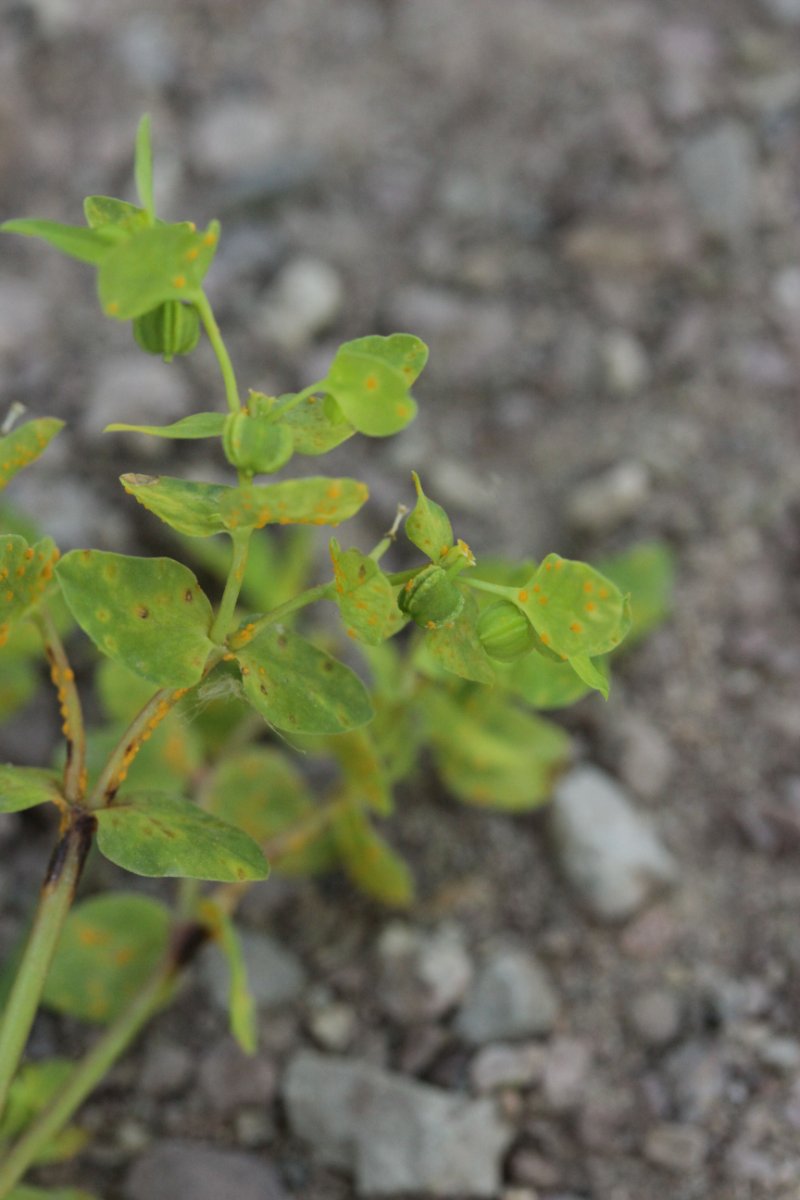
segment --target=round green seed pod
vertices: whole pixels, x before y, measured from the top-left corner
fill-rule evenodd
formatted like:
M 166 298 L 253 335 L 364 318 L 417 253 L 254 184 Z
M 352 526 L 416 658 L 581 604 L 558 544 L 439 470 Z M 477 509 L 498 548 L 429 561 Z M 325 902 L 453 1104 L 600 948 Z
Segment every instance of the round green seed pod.
M 441 628 L 458 617 L 465 603 L 464 594 L 442 568 L 436 565 L 429 565 L 420 572 L 401 589 L 398 599 L 398 606 L 420 626 L 427 629 Z
M 276 423 L 263 416 L 253 415 L 246 409 L 229 415 L 223 430 L 223 448 L 228 461 L 239 470 L 255 474 L 268 474 L 278 470 L 293 456 L 294 440 L 288 427 Z
M 533 649 L 536 641 L 536 634 L 529 620 L 512 602 L 501 599 L 485 608 L 480 614 L 477 625 L 477 633 L 484 650 L 491 658 L 504 662 L 513 661 L 526 655 Z
M 148 353 L 161 356 L 169 363 L 175 355 L 185 355 L 191 352 L 198 343 L 200 330 L 199 318 L 195 306 L 175 300 L 169 300 L 133 320 L 133 332 L 137 344 Z

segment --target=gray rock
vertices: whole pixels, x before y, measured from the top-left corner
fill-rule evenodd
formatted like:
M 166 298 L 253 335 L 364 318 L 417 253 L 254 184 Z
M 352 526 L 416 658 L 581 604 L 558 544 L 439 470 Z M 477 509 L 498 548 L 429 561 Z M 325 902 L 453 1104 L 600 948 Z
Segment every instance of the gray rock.
M 6 275 L 0 283 L 0 362 L 7 357 L 26 354 L 37 344 L 42 345 L 48 317 L 48 304 L 45 289 L 39 285 Z M 0 419 L 6 417 L 3 409 Z
M 225 1038 L 204 1055 L 199 1068 L 199 1085 L 211 1107 L 219 1113 L 227 1115 L 242 1107 L 249 1105 L 267 1106 L 273 1099 L 276 1085 L 276 1074 L 274 1065 L 270 1059 L 260 1055 L 247 1056 L 231 1038 Z
M 626 794 L 609 776 L 594 767 L 579 767 L 562 778 L 556 790 L 549 814 L 551 831 L 562 872 L 594 916 L 606 921 L 617 921 L 631 916 L 643 905 L 655 890 L 675 882 L 677 869 L 674 859 L 663 846 L 650 826 L 633 808 Z
M 456 1018 L 455 1029 L 467 1042 L 478 1045 L 491 1041 L 527 1037 L 548 1032 L 554 1025 L 558 1012 L 558 1001 L 544 969 L 531 954 L 512 948 L 498 948 L 489 954 L 479 971 L 476 980 Z
M 265 164 L 279 155 L 287 144 L 287 130 L 277 110 L 262 102 L 240 98 L 216 100 L 197 118 L 191 137 L 190 152 L 194 166 L 199 170 L 219 177 L 252 176 L 263 170 Z
M 649 476 L 644 466 L 638 462 L 624 461 L 602 474 L 586 481 L 573 489 L 568 505 L 567 514 L 570 522 L 574 528 L 584 531 L 598 533 L 609 531 L 639 512 L 648 499 L 649 491 Z
M 638 339 L 624 330 L 614 330 L 605 335 L 601 347 L 601 353 L 604 365 L 607 385 L 614 394 L 622 396 L 636 395 L 646 384 L 650 376 L 650 368 L 646 352 Z
M 245 931 L 241 935 L 250 988 L 258 1008 L 266 1010 L 298 1000 L 306 984 L 306 972 L 296 956 L 268 935 Z M 219 950 L 211 944 L 203 953 L 200 960 L 200 975 L 212 998 L 223 1011 L 227 1012 L 229 977 L 227 964 Z
M 720 1051 L 714 1046 L 709 1046 L 699 1042 L 687 1042 L 668 1056 L 665 1073 L 671 1088 L 674 1110 L 679 1119 L 688 1123 L 705 1122 L 710 1115 L 723 1101 L 726 1087 L 726 1073 Z
M 629 1016 L 631 1024 L 643 1043 L 649 1046 L 657 1047 L 664 1046 L 674 1039 L 680 1030 L 682 1014 L 680 1001 L 674 992 L 663 988 L 654 988 L 636 995 L 631 1004 Z
M 698 1127 L 666 1122 L 653 1127 L 647 1134 L 644 1145 L 644 1156 L 651 1162 L 675 1173 L 682 1174 L 698 1171 L 707 1157 L 709 1147 L 707 1134 Z
M 145 1094 L 156 1097 L 167 1097 L 179 1093 L 189 1082 L 192 1077 L 194 1068 L 191 1054 L 182 1046 L 168 1042 L 155 1042 L 148 1047 L 139 1079 L 139 1085 Z
M 800 25 L 800 0 L 761 0 L 762 5 L 772 17 L 786 25 L 793 26 Z
M 545 1053 L 542 1047 L 536 1044 L 527 1045 L 495 1043 L 485 1046 L 477 1053 L 470 1066 L 470 1079 L 475 1092 L 487 1093 L 503 1088 L 522 1088 L 529 1087 L 540 1079 L 544 1070 Z
M 384 1072 L 366 1064 L 301 1052 L 290 1061 L 283 1091 L 292 1132 L 311 1142 L 315 1156 L 324 1164 L 355 1172 L 359 1194 L 388 1196 L 411 1192 L 433 1197 L 463 1195 L 488 1198 L 498 1195 L 500 1184 L 500 1158 L 511 1140 L 512 1130 L 500 1120 L 490 1100 L 470 1100 Z
M 125 1200 L 175 1200 L 179 1197 L 189 1197 L 193 1200 L 286 1200 L 287 1195 L 273 1169 L 252 1155 L 210 1147 L 199 1142 L 175 1139 L 158 1143 L 140 1157 L 128 1173 L 124 1186 Z
M 262 310 L 261 326 L 272 341 L 288 352 L 294 352 L 308 345 L 314 337 L 330 326 L 340 312 L 344 298 L 344 286 L 340 275 L 332 266 L 316 258 L 302 257 L 292 261 L 282 270 L 266 298 Z
M 340 1052 L 346 1050 L 351 1044 L 358 1030 L 358 1017 L 356 1011 L 350 1004 L 336 1001 L 320 1005 L 313 1008 L 308 1017 L 308 1028 L 318 1045 L 323 1049 Z
M 673 770 L 674 758 L 670 744 L 659 730 L 645 718 L 632 712 L 626 714 L 621 734 L 620 774 L 623 781 L 637 797 L 647 801 L 654 801 L 663 794 Z
M 473 978 L 473 965 L 465 946 L 462 931 L 453 924 L 443 925 L 429 933 L 395 921 L 385 929 L 377 945 L 381 967 L 378 992 L 382 1008 L 397 1021 L 414 1023 L 436 1019 L 455 1007 L 462 999 Z
M 571 1037 L 556 1037 L 548 1048 L 544 1064 L 543 1089 L 549 1107 L 557 1111 L 567 1111 L 577 1106 L 584 1094 L 588 1074 L 591 1066 L 592 1050 L 587 1042 Z
M 708 234 L 732 242 L 737 241 L 751 229 L 756 215 L 756 178 L 757 166 L 754 146 L 748 128 L 738 121 L 723 120 L 697 135 L 683 146 L 679 156 L 679 169 L 691 203 L 703 231 Z

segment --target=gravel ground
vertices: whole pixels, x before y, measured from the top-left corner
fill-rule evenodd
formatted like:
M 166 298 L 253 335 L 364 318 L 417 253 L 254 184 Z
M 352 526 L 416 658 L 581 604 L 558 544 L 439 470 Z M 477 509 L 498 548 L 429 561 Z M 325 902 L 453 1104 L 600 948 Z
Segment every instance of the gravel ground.
M 210 965 L 84 1110 L 96 1139 L 79 1162 L 51 1177 L 92 1187 L 105 1200 L 249 1197 L 336 1200 L 414 1185 L 419 1195 L 495 1195 L 506 1200 L 747 1200 L 800 1197 L 800 943 L 796 937 L 800 882 L 800 589 L 800 350 L 800 4 L 795 0 L 320 0 L 146 3 L 19 0 L 0 12 L 0 180 L 2 213 L 77 220 L 86 192 L 129 193 L 131 137 L 140 111 L 151 111 L 156 132 L 159 205 L 169 217 L 222 218 L 224 239 L 209 283 L 244 383 L 276 394 L 315 377 L 343 338 L 407 327 L 431 344 L 418 422 L 395 442 L 348 445 L 332 457 L 371 483 L 373 533 L 385 528 L 415 466 L 481 550 L 596 556 L 657 535 L 675 548 L 679 579 L 675 619 L 622 662 L 609 705 L 590 698 L 566 715 L 579 758 L 603 771 L 628 808 L 648 817 L 677 886 L 663 894 L 646 889 L 621 918 L 590 911 L 557 868 L 545 813 L 515 820 L 463 810 L 432 786 L 404 794 L 396 833 L 420 877 L 420 903 L 401 924 L 339 886 L 268 884 L 245 910 L 260 971 L 263 1050 L 247 1072 L 226 1040 Z M 15 484 L 11 499 L 32 509 L 62 545 L 132 546 L 149 535 L 113 482 L 120 471 L 170 464 L 169 449 L 100 438 L 107 420 L 174 417 L 212 402 L 213 369 L 205 352 L 172 367 L 140 360 L 125 329 L 98 325 L 89 272 L 41 248 L 7 240 L 0 279 L 1 397 L 68 420 L 71 428 L 50 454 L 46 488 L 35 468 Z M 44 831 L 5 820 L 3 942 L 35 892 Z M 421 1146 L 435 1123 L 459 1130 L 476 1159 L 471 1184 L 438 1182 Z M 41 758 L 51 732 L 43 703 L 2 734 L 1 754 Z M 80 1031 L 45 1016 L 36 1027 L 36 1053 L 80 1046 Z M 358 1127 L 357 1086 L 372 1098 L 368 1133 Z M 327 1094 L 345 1129 L 310 1103 Z M 270 992 L 279 957 L 284 993 Z

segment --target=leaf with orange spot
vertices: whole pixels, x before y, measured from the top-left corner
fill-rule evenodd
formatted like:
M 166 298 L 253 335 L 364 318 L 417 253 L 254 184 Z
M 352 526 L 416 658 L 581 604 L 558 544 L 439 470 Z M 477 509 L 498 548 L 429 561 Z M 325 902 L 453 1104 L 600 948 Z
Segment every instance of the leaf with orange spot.
M 45 769 L 7 765 L 0 765 L 0 812 L 5 813 L 22 811 L 49 802 L 63 805 L 63 800 L 55 772 Z
M 38 418 L 20 425 L 4 436 L 0 436 L 0 490 L 2 490 L 16 474 L 38 458 L 64 426 L 64 422 L 54 418 Z
M 411 472 L 417 494 L 417 500 L 414 508 L 405 521 L 405 532 L 410 541 L 420 549 L 434 562 L 438 562 L 451 547 L 454 539 L 452 525 L 444 509 L 437 503 L 429 499 L 423 489 L 417 472 Z
M 167 300 L 189 300 L 199 291 L 214 254 L 219 230 L 218 222 L 212 222 L 205 232 L 194 231 L 188 223 L 156 225 L 137 231 L 115 246 L 102 258 L 98 273 L 98 290 L 101 306 L 106 314 L 120 320 L 128 320 L 148 312 Z
M 335 598 L 346 626 L 353 630 L 358 640 L 376 646 L 397 632 L 406 622 L 398 608 L 393 587 L 376 562 L 356 549 L 342 551 L 336 539 L 330 541 L 330 553 L 334 568 Z
M 354 435 L 356 429 L 346 419 L 331 396 L 309 396 L 281 416 L 281 423 L 291 431 L 295 452 L 303 455 L 318 456 L 328 452 Z M 279 398 L 279 402 L 291 398 L 284 396 Z
M 440 666 L 462 678 L 476 682 L 489 684 L 494 682 L 496 676 L 493 664 L 481 645 L 477 632 L 478 608 L 472 593 L 465 595 L 465 605 L 458 617 L 453 621 L 428 633 L 425 644 L 427 652 Z
M 224 485 L 195 482 L 171 477 L 129 473 L 119 477 L 125 491 L 151 512 L 176 531 L 190 537 L 208 537 L 226 530 L 220 511 L 220 499 L 233 489 Z
M 43 999 L 45 1006 L 63 1014 L 102 1024 L 112 1021 L 133 1000 L 167 949 L 171 919 L 169 909 L 159 901 L 136 894 L 118 892 L 89 898 L 75 905 L 68 917 L 46 984 Z
M 117 865 L 136 874 L 154 877 L 176 877 L 229 882 L 266 879 L 269 869 L 260 847 L 244 831 L 213 816 L 186 800 L 159 793 L 128 795 L 96 813 L 98 848 L 102 854 Z
M 310 524 L 335 526 L 353 516 L 369 498 L 366 484 L 350 478 L 308 477 L 261 485 L 253 485 L 227 489 L 220 497 L 219 510 L 226 527 L 231 530 L 247 527 L 259 529 L 269 524 Z
M 344 344 L 338 350 L 321 388 L 332 395 L 345 417 L 358 431 L 370 436 L 389 436 L 404 428 L 416 416 L 417 406 L 408 389 L 423 365 L 427 350 L 419 340 L 408 335 L 394 335 L 390 338 L 371 337 Z M 409 345 L 404 341 L 395 343 L 395 338 L 410 339 Z
M 25 617 L 28 612 L 42 597 L 50 583 L 58 553 L 54 543 L 50 538 L 42 539 L 31 546 L 24 537 L 13 534 L 0 534 L 0 647 L 4 644 L 8 633 L 12 626 Z

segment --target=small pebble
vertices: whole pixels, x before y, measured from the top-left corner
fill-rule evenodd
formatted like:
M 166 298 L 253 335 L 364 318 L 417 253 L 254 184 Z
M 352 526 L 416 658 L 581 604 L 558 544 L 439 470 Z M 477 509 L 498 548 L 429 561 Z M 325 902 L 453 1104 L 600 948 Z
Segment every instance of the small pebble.
M 644 1155 L 651 1162 L 677 1174 L 685 1174 L 695 1171 L 702 1166 L 707 1156 L 709 1147 L 707 1134 L 698 1127 L 666 1122 L 652 1128 L 646 1136 L 644 1147 Z

